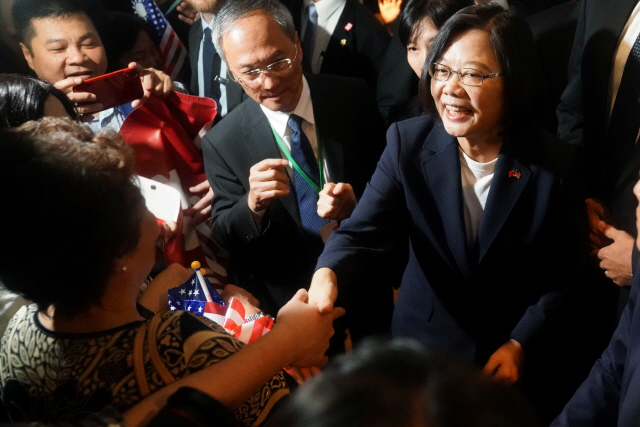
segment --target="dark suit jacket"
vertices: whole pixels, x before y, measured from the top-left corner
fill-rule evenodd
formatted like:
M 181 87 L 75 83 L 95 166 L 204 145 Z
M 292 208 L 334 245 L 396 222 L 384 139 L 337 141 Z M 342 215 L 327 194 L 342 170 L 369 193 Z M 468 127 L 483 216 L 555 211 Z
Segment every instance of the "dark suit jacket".
M 247 203 L 249 169 L 266 158 L 281 158 L 280 152 L 267 119 L 257 103 L 249 98 L 208 133 L 203 140 L 206 173 L 214 192 L 212 207 L 213 229 L 212 234 L 215 240 L 230 252 L 230 256 L 238 285 L 249 289 L 273 313 L 292 297 L 299 288 L 308 288 L 317 258 L 323 249 L 320 239 L 309 240 L 303 236 L 300 216 L 294 191 L 283 198 L 272 200 L 263 221 L 261 234 L 256 227 Z M 315 117 L 317 133 L 327 159 L 329 175 L 333 181 L 351 183 L 357 197 L 361 195 L 373 172 L 384 147 L 384 127 L 371 93 L 362 80 L 323 75 L 307 75 Z
M 533 37 L 545 80 L 546 88 L 545 128 L 555 134 L 558 124 L 555 111 L 560 101 L 561 96 L 567 85 L 567 70 L 573 44 L 578 17 L 579 2 L 575 1 L 561 4 L 539 12 L 527 18 Z
M 378 20 L 362 5 L 355 0 L 346 0 L 345 6 L 324 54 L 320 73 L 359 78 L 364 79 L 375 94 L 378 75 L 390 38 L 386 30 Z M 299 35 L 301 37 L 302 0 L 294 0 L 291 6 L 295 25 Z M 308 61 L 304 60 L 305 71 L 310 72 L 310 66 Z M 349 24 L 353 25 L 348 31 L 345 27 Z
M 569 81 L 557 110 L 559 123 L 558 136 L 575 145 L 583 148 L 584 152 L 588 196 L 600 199 L 612 210 L 615 226 L 635 236 L 637 233 L 635 225 L 635 208 L 638 202 L 630 191 L 638 178 L 638 171 L 640 164 L 640 151 L 629 151 L 635 141 L 612 141 L 608 138 L 609 130 L 607 124 L 609 119 L 608 102 L 609 85 L 612 69 L 612 63 L 621 33 L 638 0 L 617 0 L 613 8 L 611 2 L 606 0 L 581 0 L 575 39 L 569 65 Z M 627 152 L 625 165 L 615 161 L 616 153 Z
M 398 120 L 389 120 L 390 109 L 409 98 L 418 94 L 419 79 L 407 61 L 407 51 L 400 41 L 398 33 L 399 18 L 394 27 L 394 33 L 393 35 L 382 62 L 381 69 L 377 84 L 377 101 L 379 109 L 383 117 L 389 124 Z
M 572 171 L 573 153 L 570 147 L 549 134 L 533 132 L 527 139 L 507 143 L 499 156 L 475 247 L 469 248 L 466 240 L 458 142 L 427 115 L 391 125 L 387 135 L 388 145 L 363 196 L 351 217 L 333 234 L 317 264 L 317 268 L 328 267 L 335 271 L 341 292 L 354 285 L 361 294 L 368 292 L 367 285 L 359 280 L 359 274 L 369 269 L 384 270 L 386 254 L 397 244 L 397 239 L 408 236 L 410 240 L 409 260 L 405 270 L 393 317 L 393 335 L 415 337 L 431 350 L 452 352 L 467 359 L 484 364 L 492 353 L 511 338 L 522 344 L 528 363 L 533 363 L 537 339 L 542 344 L 549 331 L 551 314 L 557 311 L 565 288 L 576 280 L 575 273 L 586 253 L 586 220 L 583 201 Z M 521 173 L 520 179 L 508 176 L 513 169 Z
M 595 364 L 587 379 L 580 387 L 557 419 L 553 422 L 552 427 L 570 426 L 583 427 L 592 427 L 609 426 L 628 427 L 637 426 L 640 419 L 640 362 L 640 307 L 638 303 L 640 288 L 640 276 L 636 275 L 633 280 L 631 296 L 609 345 Z
M 191 83 L 190 89 L 193 95 L 199 95 L 198 76 L 198 65 L 199 51 L 203 33 L 202 25 L 199 21 L 192 25 L 189 34 L 189 46 L 191 70 Z M 226 85 L 227 103 L 228 104 L 227 111 L 229 113 L 241 103 L 245 98 L 244 90 L 242 89 L 241 85 L 230 79 Z M 218 75 L 220 70 L 214 70 L 214 78 Z M 213 84 L 219 84 L 215 79 Z

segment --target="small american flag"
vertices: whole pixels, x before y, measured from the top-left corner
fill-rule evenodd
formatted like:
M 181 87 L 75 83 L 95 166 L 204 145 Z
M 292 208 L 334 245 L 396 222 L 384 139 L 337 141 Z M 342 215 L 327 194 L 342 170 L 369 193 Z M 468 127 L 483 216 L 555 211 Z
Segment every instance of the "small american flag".
M 163 71 L 170 75 L 172 81 L 176 79 L 184 63 L 187 53 L 186 49 L 156 4 L 154 0 L 132 0 L 132 4 L 136 14 L 145 20 L 148 24 L 155 42 L 164 61 Z
M 180 310 L 192 312 L 208 318 L 221 326 L 230 334 L 247 344 L 251 343 L 265 334 L 272 328 L 274 321 L 273 317 L 267 315 L 250 322 L 245 322 L 245 308 L 242 302 L 236 299 L 231 299 L 229 305 L 225 305 L 224 301 L 214 289 L 205 277 L 206 284 L 214 302 L 207 302 L 196 274 L 194 274 L 187 282 L 177 287 L 168 290 L 168 296 L 170 311 Z

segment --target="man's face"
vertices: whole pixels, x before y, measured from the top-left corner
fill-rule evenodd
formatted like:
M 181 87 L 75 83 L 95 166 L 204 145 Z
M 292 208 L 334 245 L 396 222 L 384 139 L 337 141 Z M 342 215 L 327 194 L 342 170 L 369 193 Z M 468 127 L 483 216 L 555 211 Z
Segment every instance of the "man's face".
M 199 12 L 204 13 L 217 13 L 225 2 L 225 0 L 187 0 L 193 7 L 195 9 Z
M 36 73 L 39 78 L 52 84 L 69 77 L 79 77 L 84 80 L 102 75 L 106 72 L 107 60 L 105 51 L 97 32 L 88 17 L 82 13 L 67 16 L 35 19 L 31 22 L 34 32 L 34 37 L 29 41 L 28 45 L 22 44 L 23 53 L 30 67 Z
M 242 82 L 246 94 L 260 104 L 273 111 L 290 112 L 294 110 L 298 103 L 302 92 L 302 54 L 300 44 L 296 33 L 293 40 L 284 33 L 278 24 L 269 14 L 260 9 L 250 13 L 238 20 L 228 33 L 223 36 L 222 47 L 229 69 L 236 77 L 242 78 L 242 74 L 250 70 L 259 69 L 265 70 L 268 65 L 287 58 L 293 61 L 291 68 L 278 73 L 268 71 L 252 82 Z

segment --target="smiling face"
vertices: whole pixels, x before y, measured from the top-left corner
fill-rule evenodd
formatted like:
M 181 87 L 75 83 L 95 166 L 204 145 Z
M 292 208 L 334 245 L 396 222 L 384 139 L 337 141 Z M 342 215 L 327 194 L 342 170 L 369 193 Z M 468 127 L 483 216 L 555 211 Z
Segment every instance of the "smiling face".
M 407 61 L 415 73 L 421 78 L 422 70 L 426 56 L 433 41 L 438 32 L 438 30 L 429 18 L 425 18 L 415 26 L 407 47 Z
M 23 52 L 28 63 L 40 79 L 52 84 L 69 77 L 77 76 L 84 80 L 90 78 L 100 76 L 106 72 L 107 60 L 105 51 L 96 30 L 87 16 L 83 14 L 76 14 L 68 16 L 34 19 L 31 23 L 34 31 L 34 37 L 26 45 L 22 44 Z
M 277 61 L 288 58 L 293 61 L 290 69 L 279 73 L 267 72 L 262 75 L 254 82 L 241 84 L 247 95 L 260 104 L 273 111 L 290 112 L 295 109 L 302 93 L 302 52 L 296 33 L 293 40 L 286 35 L 276 21 L 265 11 L 259 9 L 241 18 L 222 38 L 222 48 L 230 71 L 237 77 L 243 73 L 257 68 L 264 69 L 269 65 Z
M 480 86 L 474 87 L 462 85 L 457 75 L 452 74 L 448 81 L 441 81 L 431 80 L 431 93 L 434 99 L 436 107 L 446 130 L 450 135 L 458 137 L 459 141 L 465 140 L 472 145 L 501 142 L 503 93 L 503 82 L 501 77 L 486 78 Z M 488 33 L 480 30 L 470 30 L 455 38 L 437 62 L 456 70 L 463 68 L 472 68 L 478 70 L 484 74 L 496 73 L 501 71 L 493 49 L 490 42 Z

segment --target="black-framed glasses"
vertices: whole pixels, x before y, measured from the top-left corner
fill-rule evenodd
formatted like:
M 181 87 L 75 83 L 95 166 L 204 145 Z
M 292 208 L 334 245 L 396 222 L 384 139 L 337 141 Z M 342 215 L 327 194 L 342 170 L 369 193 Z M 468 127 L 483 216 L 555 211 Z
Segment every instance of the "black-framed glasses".
M 452 74 L 457 74 L 460 82 L 464 85 L 471 86 L 479 86 L 483 83 L 484 79 L 500 76 L 504 73 L 501 72 L 484 75 L 481 71 L 471 68 L 462 68 L 458 70 L 453 70 L 449 67 L 445 65 L 437 63 L 432 63 L 429 67 L 429 75 L 434 79 L 438 81 L 445 81 L 449 80 Z
M 294 45 L 295 51 L 295 55 L 293 59 L 286 58 L 275 62 L 266 66 L 265 69 L 256 68 L 242 73 L 236 77 L 235 75 L 231 74 L 236 82 L 250 86 L 254 86 L 260 82 L 260 76 L 265 73 L 269 72 L 275 74 L 283 73 L 291 69 L 293 63 L 296 59 L 298 50 L 296 45 Z

